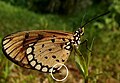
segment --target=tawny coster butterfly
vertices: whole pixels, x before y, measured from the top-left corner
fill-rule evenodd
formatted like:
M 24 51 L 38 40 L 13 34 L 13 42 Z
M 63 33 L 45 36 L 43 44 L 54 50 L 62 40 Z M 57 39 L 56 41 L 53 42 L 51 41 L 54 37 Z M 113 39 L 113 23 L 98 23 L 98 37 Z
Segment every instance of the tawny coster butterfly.
M 76 47 L 81 43 L 80 37 L 84 34 L 84 26 L 88 23 L 96 18 L 97 18 L 104 15 L 108 13 L 109 12 L 102 14 L 92 19 L 87 22 L 81 27 L 73 33 L 63 32 L 59 31 L 47 30 L 41 30 L 25 31 L 12 34 L 8 35 L 7 36 L 3 38 L 2 43 L 2 48 L 3 52 L 7 58 L 16 64 L 22 67 L 23 67 L 27 68 L 44 72 L 51 72 L 52 67 L 56 64 L 59 63 L 60 63 L 64 64 L 67 60 L 73 48 L 73 46 Z M 58 68 L 54 68 L 55 71 Z

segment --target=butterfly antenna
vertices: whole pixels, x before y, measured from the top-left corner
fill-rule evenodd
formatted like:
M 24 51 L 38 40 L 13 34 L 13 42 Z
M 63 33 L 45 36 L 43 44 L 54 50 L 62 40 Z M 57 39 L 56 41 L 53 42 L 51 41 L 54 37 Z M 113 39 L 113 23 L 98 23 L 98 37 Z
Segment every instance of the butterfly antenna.
M 86 14 L 86 11 L 82 18 L 80 26 L 82 26 L 84 23 L 83 22 L 85 18 Z
M 110 11 L 108 11 L 104 13 L 91 19 L 92 20 L 89 20 L 83 25 L 80 27 L 82 28 L 92 21 L 102 16 L 106 15 L 110 13 Z

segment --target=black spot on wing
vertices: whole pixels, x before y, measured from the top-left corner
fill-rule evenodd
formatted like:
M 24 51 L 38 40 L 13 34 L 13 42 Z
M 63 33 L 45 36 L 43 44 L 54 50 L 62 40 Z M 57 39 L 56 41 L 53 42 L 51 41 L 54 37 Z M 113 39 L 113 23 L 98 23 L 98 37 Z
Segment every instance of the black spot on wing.
M 44 44 L 42 44 L 42 49 L 44 46 Z
M 59 62 L 58 58 L 56 61 Z
M 63 41 L 65 41 L 65 38 L 62 38 Z
M 46 59 L 48 59 L 47 55 L 45 58 Z
M 56 37 L 54 34 L 53 37 Z
M 50 51 L 53 49 L 48 49 Z
M 29 33 L 26 33 L 25 36 L 26 39 L 29 38 Z
M 62 59 L 62 62 L 66 61 Z
M 40 40 L 44 38 L 44 36 L 40 34 L 38 34 L 38 38 L 36 38 Z
M 51 39 L 51 40 L 54 44 L 55 40 L 55 39 Z
M 56 58 L 55 54 L 54 56 L 53 54 L 52 58 Z
M 25 36 L 23 40 L 23 47 L 25 47 L 25 43 L 26 41 L 29 37 L 29 33 L 25 33 Z

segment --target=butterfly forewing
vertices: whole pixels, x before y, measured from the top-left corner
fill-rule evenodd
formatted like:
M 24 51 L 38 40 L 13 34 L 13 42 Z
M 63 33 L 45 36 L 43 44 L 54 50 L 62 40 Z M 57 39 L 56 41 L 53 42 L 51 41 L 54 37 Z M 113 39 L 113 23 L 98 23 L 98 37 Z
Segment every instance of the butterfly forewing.
M 65 63 L 68 58 L 70 54 L 70 50 L 68 50 L 64 48 L 69 41 L 70 40 L 72 39 L 73 35 L 74 34 L 61 32 L 59 31 L 54 31 L 40 30 L 36 30 L 34 31 L 28 31 L 20 32 L 6 36 L 3 40 L 2 43 L 3 47 L 3 51 L 7 58 L 14 62 L 15 63 L 23 67 L 28 68 L 29 68 L 37 70 L 44 72 L 50 72 L 50 70 L 55 64 L 60 63 Z

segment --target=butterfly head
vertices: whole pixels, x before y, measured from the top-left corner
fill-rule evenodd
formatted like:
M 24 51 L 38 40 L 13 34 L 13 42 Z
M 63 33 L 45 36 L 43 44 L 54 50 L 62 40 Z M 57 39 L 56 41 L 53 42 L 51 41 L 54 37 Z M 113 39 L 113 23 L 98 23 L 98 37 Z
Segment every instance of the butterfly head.
M 79 27 L 80 36 L 83 36 L 84 34 L 84 27 L 80 28 Z

